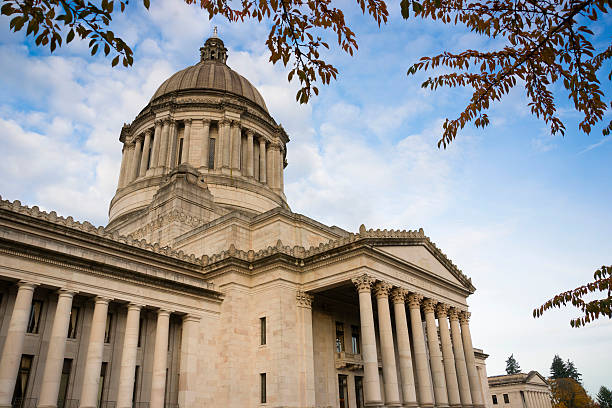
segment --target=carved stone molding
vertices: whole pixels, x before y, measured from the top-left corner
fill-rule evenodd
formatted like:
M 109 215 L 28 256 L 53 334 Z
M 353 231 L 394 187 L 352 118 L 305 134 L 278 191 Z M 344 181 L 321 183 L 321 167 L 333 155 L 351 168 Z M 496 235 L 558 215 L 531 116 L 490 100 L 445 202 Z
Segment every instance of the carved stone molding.
M 373 284 L 374 284 L 375 280 L 375 279 L 370 276 L 366 274 L 363 274 L 363 275 L 356 277 L 352 279 L 353 284 L 355 285 L 359 293 L 360 292 L 370 292 Z
M 439 319 L 443 319 L 447 318 L 449 309 L 450 309 L 450 306 L 442 303 L 439 303 L 436 308 L 437 316 Z
M 429 299 L 425 299 L 422 304 L 424 312 L 427 313 L 434 313 L 437 302 L 433 299 L 427 298 Z
M 375 295 L 377 298 L 384 297 L 388 297 L 392 288 L 392 285 L 386 282 L 378 281 L 374 286 L 374 291 Z
M 407 290 L 400 288 L 394 288 L 391 292 L 391 297 L 392 301 L 394 304 L 399 303 L 405 303 L 407 294 Z
M 408 297 L 408 303 L 410 308 L 420 308 L 421 303 L 424 297 L 422 295 L 415 293 L 410 293 Z
M 312 303 L 314 298 L 314 296 L 307 293 L 301 290 L 298 290 L 297 293 L 296 298 L 296 302 L 299 307 L 310 308 L 312 307 Z

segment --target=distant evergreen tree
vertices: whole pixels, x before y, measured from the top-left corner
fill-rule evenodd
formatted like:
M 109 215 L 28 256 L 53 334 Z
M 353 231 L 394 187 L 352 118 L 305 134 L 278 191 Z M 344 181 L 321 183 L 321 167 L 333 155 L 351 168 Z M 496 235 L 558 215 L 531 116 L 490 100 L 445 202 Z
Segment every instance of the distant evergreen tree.
M 568 378 L 566 365 L 565 364 L 563 360 L 558 356 L 560 355 L 555 355 L 552 362 L 550 370 L 551 378 L 554 379 L 564 378 Z
M 577 370 L 573 362 L 568 359 L 566 363 L 565 362 L 566 374 L 567 378 L 571 378 L 575 380 L 579 383 L 581 383 L 581 375 Z
M 612 408 L 612 391 L 606 387 L 605 386 L 601 386 L 596 398 L 600 406 L 600 408 Z
M 520 373 L 521 368 L 516 360 L 513 356 L 513 354 L 511 354 L 511 355 L 506 361 L 506 370 L 507 374 L 516 374 Z

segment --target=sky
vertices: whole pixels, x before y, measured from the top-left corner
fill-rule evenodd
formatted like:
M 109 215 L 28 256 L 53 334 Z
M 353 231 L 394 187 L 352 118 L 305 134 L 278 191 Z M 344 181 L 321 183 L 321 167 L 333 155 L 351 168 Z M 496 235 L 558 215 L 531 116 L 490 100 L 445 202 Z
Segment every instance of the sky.
M 536 370 L 547 377 L 554 354 L 573 361 L 583 377 L 584 386 L 593 398 L 602 384 L 612 388 L 612 320 L 603 319 L 579 329 L 571 329 L 568 320 L 579 313 L 570 309 L 556 310 L 534 320 L 532 310 L 557 293 L 586 283 L 600 265 L 612 265 L 612 148 L 611 137 L 602 137 L 600 125 L 589 136 L 577 131 L 578 116 L 559 89 L 559 110 L 568 130 L 564 136 L 551 136 L 546 125 L 530 115 L 524 90 L 519 87 L 490 110 L 491 125 L 483 130 L 467 127 L 447 150 L 436 148 L 444 119 L 458 114 L 470 98 L 469 89 L 424 90 L 419 86 L 426 76 L 406 76 L 407 68 L 422 56 L 468 49 L 492 49 L 499 44 L 458 27 L 420 20 L 401 20 L 398 1 L 389 2 L 390 20 L 380 28 L 349 1 L 338 2 L 346 9 L 346 21 L 356 34 L 359 50 L 353 58 L 335 49 L 322 56 L 339 69 L 338 80 L 323 87 L 307 106 L 295 103 L 296 83 L 287 83 L 287 68 L 271 64 L 265 42 L 269 28 L 265 23 L 230 24 L 222 19 L 210 21 L 198 8 L 176 0 L 153 0 L 148 12 L 137 2 L 131 2 L 126 13 L 114 19 L 112 29 L 134 49 L 133 67 L 110 67 L 110 58 L 90 57 L 86 42 L 76 41 L 52 53 L 37 47 L 22 33 L 9 33 L 7 17 L 0 17 L 0 196 L 102 226 L 108 222 L 108 206 L 116 188 L 121 157 L 120 131 L 123 124 L 131 122 L 167 77 L 199 60 L 199 49 L 216 24 L 229 52 L 228 65 L 258 87 L 271 114 L 289 133 L 285 191 L 291 210 L 356 233 L 363 222 L 367 228 L 422 229 L 473 282 L 477 290 L 469 299 L 473 344 L 487 353 L 487 375 L 503 374 L 507 357 L 512 353 L 524 371 Z M 610 16 L 593 27 L 597 41 L 610 41 L 612 20 Z M 604 84 L 609 99 L 612 86 Z

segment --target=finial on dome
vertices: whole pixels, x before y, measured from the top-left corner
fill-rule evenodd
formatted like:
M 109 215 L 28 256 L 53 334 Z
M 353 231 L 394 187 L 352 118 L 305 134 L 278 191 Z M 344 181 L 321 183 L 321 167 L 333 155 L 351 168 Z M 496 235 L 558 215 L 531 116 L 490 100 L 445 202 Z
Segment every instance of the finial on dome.
M 213 30 L 213 38 L 218 38 L 218 28 L 216 25 Z
M 201 62 L 208 61 L 218 61 L 222 63 L 226 63 L 227 57 L 227 47 L 226 49 L 223 42 L 218 36 L 218 31 L 216 25 L 214 28 L 212 37 L 208 38 L 205 43 L 203 47 L 200 48 L 201 58 Z

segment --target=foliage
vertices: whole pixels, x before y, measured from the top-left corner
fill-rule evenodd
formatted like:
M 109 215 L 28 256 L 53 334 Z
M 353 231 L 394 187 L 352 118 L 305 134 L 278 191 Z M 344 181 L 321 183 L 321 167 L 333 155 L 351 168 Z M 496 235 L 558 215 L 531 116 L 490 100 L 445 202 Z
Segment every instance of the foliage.
M 550 380 L 552 404 L 553 408 L 593 408 L 598 407 L 589 396 L 581 385 L 575 380 L 571 378 L 559 378 Z
M 511 355 L 506 361 L 506 373 L 509 374 L 516 374 L 520 373 L 521 369 L 518 363 L 514 357 L 513 358 L 513 354 L 511 354 Z
M 553 379 L 570 378 L 574 380 L 579 383 L 581 383 L 581 374 L 577 370 L 573 362 L 569 359 L 565 363 L 558 355 L 554 355 L 550 370 L 551 377 L 549 378 Z
M 557 307 L 566 306 L 570 303 L 584 314 L 584 315 L 570 320 L 571 327 L 580 327 L 602 316 L 607 317 L 612 319 L 612 266 L 603 266 L 594 273 L 593 281 L 577 288 L 559 294 L 550 299 L 538 308 L 533 310 L 533 314 L 534 318 L 538 318 L 547 310 Z M 596 293 L 603 292 L 605 297 L 588 301 L 584 299 L 588 294 Z
M 600 406 L 600 408 L 612 408 L 612 391 L 606 387 L 605 386 L 601 386 L 596 398 Z
M 568 359 L 565 365 L 566 369 L 567 377 L 575 380 L 579 383 L 581 383 L 581 375 L 577 370 L 573 362 Z
M 400 0 L 402 16 L 407 19 L 412 17 L 436 20 L 443 24 L 460 24 L 481 35 L 503 41 L 503 48 L 490 52 L 467 50 L 458 54 L 447 52 L 431 57 L 424 57 L 408 69 L 408 75 L 414 75 L 419 71 L 444 67 L 451 72 L 428 78 L 421 86 L 431 88 L 460 86 L 474 88 L 470 102 L 457 118 L 445 122 L 439 146 L 447 146 L 467 124 L 473 122 L 476 127 L 488 126 L 489 120 L 486 111 L 517 85 L 525 87 L 531 112 L 550 125 L 551 132 L 564 134 L 566 128 L 558 115 L 553 87 L 558 81 L 562 83 L 575 107 L 583 116 L 578 128 L 588 134 L 602 119 L 609 105 L 600 86 L 600 69 L 612 56 L 612 47 L 609 40 L 592 44 L 594 34 L 586 24 L 595 21 L 612 7 L 611 0 Z M 317 81 L 326 84 L 337 77 L 338 69 L 321 58 L 321 51 L 330 47 L 323 39 L 327 34 L 336 39 L 338 48 L 352 56 L 358 47 L 355 34 L 346 23 L 343 10 L 332 5 L 332 0 L 245 0 L 233 3 L 229 0 L 184 0 L 187 4 L 198 6 L 207 11 L 210 18 L 220 16 L 232 22 L 250 19 L 269 22 L 271 27 L 266 43 L 273 63 L 292 64 L 287 79 L 297 78 L 301 86 L 296 96 L 297 102 L 307 103 L 312 94 L 318 94 Z M 36 44 L 53 50 L 62 44 L 62 37 L 68 44 L 76 35 L 89 40 L 92 56 L 102 47 L 106 56 L 114 49 L 113 65 L 117 64 L 121 55 L 125 67 L 133 63 L 132 51 L 127 44 L 108 29 L 117 6 L 122 13 L 128 0 L 95 0 L 96 4 L 82 0 L 3 0 L 2 13 L 11 17 L 10 28 L 16 32 L 27 26 L 27 34 L 36 37 Z M 363 14 L 368 14 L 379 26 L 389 19 L 385 0 L 357 0 L 357 6 Z M 612 121 L 603 127 L 603 134 L 610 134 Z M 144 6 L 149 8 L 149 0 L 143 0 Z

